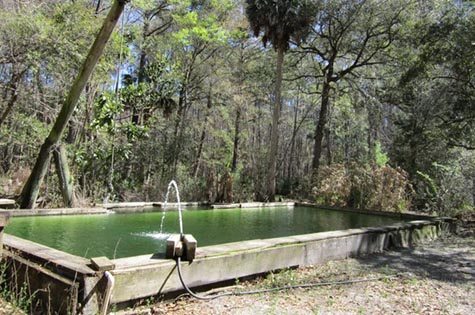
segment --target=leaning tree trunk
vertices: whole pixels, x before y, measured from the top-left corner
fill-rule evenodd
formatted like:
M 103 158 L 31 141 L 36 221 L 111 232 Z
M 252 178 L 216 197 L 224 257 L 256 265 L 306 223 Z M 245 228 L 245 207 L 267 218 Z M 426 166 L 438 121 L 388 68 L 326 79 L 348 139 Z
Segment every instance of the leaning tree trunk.
M 324 134 L 324 130 L 327 122 L 328 109 L 329 105 L 330 89 L 330 83 L 327 79 L 323 84 L 321 99 L 321 107 L 317 124 L 314 137 L 314 144 L 312 166 L 312 181 L 315 181 L 317 178 L 320 165 L 320 161 L 322 153 L 322 142 Z
M 53 150 L 59 140 L 73 113 L 79 98 L 98 61 L 109 38 L 128 0 L 115 0 L 84 62 L 76 79 L 73 84 L 50 133 L 41 147 L 39 154 L 33 169 L 22 191 L 20 198 L 20 206 L 23 208 L 34 208 L 39 191 L 40 186 L 49 164 L 51 151 Z
M 277 50 L 276 79 L 275 86 L 275 100 L 272 119 L 271 138 L 268 160 L 269 161 L 267 179 L 267 192 L 266 196 L 269 201 L 274 201 L 275 194 L 276 188 L 276 169 L 278 150 L 278 128 L 280 116 L 281 108 L 281 94 L 282 76 L 282 72 L 284 57 L 284 47 L 279 47 Z

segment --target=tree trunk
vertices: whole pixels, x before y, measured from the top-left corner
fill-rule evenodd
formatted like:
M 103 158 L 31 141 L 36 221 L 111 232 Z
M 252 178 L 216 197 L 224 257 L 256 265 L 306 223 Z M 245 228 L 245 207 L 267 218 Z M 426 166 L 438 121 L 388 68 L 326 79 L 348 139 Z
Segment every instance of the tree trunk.
M 269 162 L 268 166 L 267 183 L 267 193 L 266 195 L 267 201 L 274 201 L 276 188 L 276 169 L 278 150 L 278 138 L 279 140 L 278 130 L 281 108 L 281 92 L 282 78 L 284 55 L 284 47 L 279 47 L 277 50 L 276 79 L 275 86 L 275 101 L 273 111 L 272 120 L 271 137 L 268 160 Z
M 116 0 L 113 4 L 84 62 L 76 79 L 73 84 L 50 133 L 41 147 L 38 157 L 31 173 L 22 191 L 20 198 L 20 206 L 23 208 L 34 208 L 39 191 L 39 188 L 43 179 L 49 164 L 50 158 L 50 153 L 61 137 L 73 113 L 79 98 L 98 61 L 109 38 L 127 2 L 126 0 Z
M 145 82 L 146 75 L 145 71 L 147 56 L 145 49 L 141 46 L 139 61 L 139 65 L 137 71 L 138 72 L 137 81 L 138 84 Z M 149 33 L 149 18 L 147 14 L 144 19 L 142 34 L 142 44 L 144 47 L 147 36 L 148 31 Z M 137 109 L 134 104 L 132 109 L 133 113 L 132 114 L 132 123 L 138 125 L 140 122 L 140 111 L 143 109 Z
M 0 117 L 0 126 L 3 124 L 10 113 L 12 109 L 14 104 L 16 103 L 18 96 L 18 85 L 21 78 L 24 72 L 24 71 L 20 73 L 14 73 L 17 71 L 13 70 L 15 71 L 12 75 L 12 76 L 8 89 L 5 89 L 5 93 L 4 98 L 6 101 L 7 91 L 9 89 L 11 94 L 10 97 L 9 101 L 7 102 L 5 110 L 3 112 Z
M 312 180 L 317 180 L 318 174 L 320 164 L 320 160 L 322 153 L 322 141 L 323 139 L 325 126 L 327 122 L 327 118 L 329 102 L 330 92 L 330 83 L 327 79 L 323 84 L 321 99 L 321 107 L 317 124 L 314 137 L 314 144 L 312 164 Z
M 201 160 L 202 153 L 204 144 L 204 141 L 206 137 L 206 131 L 208 123 L 210 113 L 212 105 L 211 90 L 211 84 L 210 87 L 207 98 L 207 106 L 205 115 L 204 122 L 201 133 L 198 149 L 196 156 L 196 159 L 193 166 L 193 176 L 195 179 L 198 175 L 199 167 Z
M 344 160 L 346 164 L 348 164 L 350 160 L 350 139 L 349 135 L 350 129 L 350 125 L 348 120 L 347 119 L 344 123 L 345 136 L 344 137 Z
M 472 206 L 475 206 L 475 176 L 473 176 L 472 179 Z
M 186 93 L 187 93 L 186 89 L 186 85 L 183 85 L 179 93 L 178 109 L 174 126 L 173 136 L 173 140 L 170 152 L 170 156 L 167 163 L 169 165 L 171 165 L 171 173 L 169 173 L 171 179 L 175 178 L 180 150 L 181 150 L 181 136 L 182 126 L 184 122 L 185 112 L 185 108 L 187 105 Z
M 40 71 L 37 71 L 35 75 L 37 94 L 38 92 L 38 99 L 42 104 L 46 104 L 49 102 L 47 101 L 46 100 L 45 93 Z M 50 124 L 51 122 L 48 116 L 46 115 L 44 110 L 42 111 L 37 111 L 36 116 L 38 120 L 47 124 Z
M 64 203 L 65 207 L 74 207 L 74 199 L 72 178 L 70 174 L 70 170 L 69 170 L 67 158 L 67 154 L 66 150 L 64 146 L 60 144 L 53 152 L 54 162 L 57 174 L 58 174 L 59 182 Z
M 297 123 L 298 111 L 299 101 L 300 99 L 298 94 L 297 99 L 297 103 L 294 107 L 294 115 L 292 133 L 290 147 L 289 159 L 287 171 L 287 182 L 291 183 L 292 177 L 292 169 L 294 157 L 295 144 L 295 140 L 297 132 Z M 292 187 L 291 188 L 292 185 L 290 183 L 289 192 L 290 192 Z
M 244 99 L 243 87 L 244 85 L 245 75 L 243 69 L 246 62 L 246 59 L 244 55 L 245 49 L 244 42 L 241 42 L 240 47 L 239 53 L 238 76 L 238 94 L 239 98 L 237 99 L 235 120 L 234 127 L 233 151 L 231 169 L 231 173 L 234 174 L 237 170 L 237 166 L 239 155 L 240 136 L 241 130 L 241 119 L 242 111 L 244 107 L 247 103 Z
M 231 173 L 235 173 L 237 169 L 238 154 L 240 137 L 240 125 L 241 113 L 241 109 L 238 104 L 238 106 L 236 110 L 236 114 L 234 130 L 233 152 L 231 169 Z
M 109 203 L 109 202 L 114 200 L 114 188 L 113 184 L 114 180 L 115 162 L 115 140 L 113 135 L 111 138 L 111 159 L 106 182 L 108 190 L 103 202 L 104 203 Z M 115 135 L 115 132 L 112 134 Z
M 327 152 L 326 150 L 327 156 L 327 164 L 329 167 L 332 163 L 332 147 L 331 136 L 331 132 L 329 128 L 325 128 L 325 135 L 327 147 L 326 146 Z
M 142 46 L 140 51 L 139 66 L 137 70 L 138 72 L 137 81 L 139 84 L 145 81 L 146 75 L 145 71 L 147 56 L 145 49 L 145 42 L 147 38 L 147 34 L 149 31 L 149 20 L 148 16 L 146 16 L 144 22 L 142 33 Z
M 368 115 L 368 123 L 369 123 L 367 140 L 368 146 L 368 159 L 371 163 L 375 163 L 376 155 L 376 145 L 379 140 L 379 131 L 381 120 L 379 112 L 380 112 L 378 108 L 375 107 L 378 105 L 371 105 L 371 104 L 367 107 Z

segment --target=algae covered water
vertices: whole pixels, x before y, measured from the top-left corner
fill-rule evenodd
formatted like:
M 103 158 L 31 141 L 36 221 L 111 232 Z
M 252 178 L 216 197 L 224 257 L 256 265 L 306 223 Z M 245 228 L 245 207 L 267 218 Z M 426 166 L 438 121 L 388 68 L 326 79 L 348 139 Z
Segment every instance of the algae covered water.
M 88 258 L 102 256 L 117 258 L 160 252 L 164 251 L 165 239 L 169 234 L 179 232 L 178 211 L 167 211 L 163 227 L 163 234 L 159 234 L 162 212 L 153 212 L 122 214 L 49 216 L 35 217 L 13 217 L 6 229 L 7 233 L 67 252 L 76 255 Z M 185 234 L 191 234 L 198 240 L 198 247 L 245 240 L 270 238 L 352 228 L 376 226 L 391 224 L 400 220 L 396 218 L 347 212 L 301 207 L 291 208 L 280 207 L 276 208 L 243 209 L 183 210 L 183 225 Z

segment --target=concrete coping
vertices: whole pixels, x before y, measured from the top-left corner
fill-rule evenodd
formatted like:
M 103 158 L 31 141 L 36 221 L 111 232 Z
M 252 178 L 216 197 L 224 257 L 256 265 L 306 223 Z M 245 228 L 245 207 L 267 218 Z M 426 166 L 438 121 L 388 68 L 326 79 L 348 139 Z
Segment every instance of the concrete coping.
M 180 205 L 185 208 L 208 207 L 212 209 L 220 209 L 243 208 L 251 208 L 274 207 L 293 207 L 295 204 L 295 202 L 254 202 L 238 203 L 222 204 L 220 203 L 214 204 L 199 202 L 181 202 Z M 103 204 L 102 206 L 107 209 L 114 211 L 126 211 L 130 209 L 139 208 L 154 208 L 158 211 L 162 211 L 164 204 L 163 202 L 123 202 L 119 203 L 115 203 Z M 177 208 L 179 204 L 175 202 L 167 203 L 167 208 L 170 209 Z
M 183 207 L 192 207 L 190 208 L 197 207 L 210 207 L 211 205 L 212 204 L 201 202 L 180 202 L 180 205 Z M 178 203 L 174 202 L 168 202 L 167 204 L 167 208 L 176 208 L 178 207 Z M 156 207 L 163 208 L 165 205 L 165 203 L 163 202 L 153 202 L 153 206 Z
M 266 239 L 258 239 L 214 245 L 202 247 L 198 247 L 196 251 L 196 258 L 200 259 L 219 256 L 224 256 L 240 252 L 249 251 L 258 251 L 269 248 L 299 244 L 327 239 L 333 239 L 369 233 L 383 233 L 405 229 L 410 229 L 433 224 L 436 222 L 444 221 L 444 219 L 438 218 L 434 220 L 419 220 L 378 227 L 370 227 L 342 230 L 313 233 Z M 153 254 L 121 258 L 112 260 L 116 266 L 116 270 L 126 270 L 133 268 L 149 267 L 151 265 L 166 265 L 170 264 L 170 260 L 164 259 L 163 255 Z
M 240 204 L 236 203 L 231 203 L 233 204 L 215 204 L 211 205 L 211 208 L 216 209 L 227 209 L 236 208 L 240 208 Z
M 240 203 L 240 208 L 252 208 L 271 207 L 283 207 L 287 206 L 288 207 L 292 207 L 296 205 L 296 203 L 294 202 L 249 202 L 245 203 Z
M 8 213 L 0 213 L 0 232 L 2 231 L 2 227 L 3 229 L 8 223 L 10 218 L 10 214 Z M 0 245 L 1 247 L 1 243 L 0 241 Z M 1 249 L 0 251 L 1 253 Z
M 128 213 L 158 211 L 164 211 L 163 207 L 164 203 L 154 202 L 122 202 L 120 203 L 116 203 L 100 204 L 90 208 L 64 208 L 42 209 L 0 209 L 0 213 L 8 214 L 13 217 L 26 216 L 38 216 L 61 215 L 90 214 L 104 214 L 112 212 L 119 213 Z M 246 203 L 222 204 L 212 204 L 196 202 L 184 202 L 180 204 L 185 208 L 196 208 L 205 207 L 211 209 L 250 208 L 273 207 L 281 207 L 283 206 L 292 207 L 296 204 L 292 202 L 258 203 L 260 202 Z M 172 211 L 177 210 L 178 204 L 174 202 L 167 204 L 167 211 Z
M 34 216 L 57 215 L 90 214 L 103 214 L 112 212 L 119 213 L 150 212 L 148 211 L 164 211 L 163 207 L 164 203 L 154 202 L 126 202 L 124 203 L 112 203 L 100 205 L 90 208 L 68 208 L 46 209 L 0 209 L 0 214 L 7 213 L 14 217 L 19 216 Z M 421 220 L 437 218 L 432 216 L 402 212 L 393 212 L 383 211 L 365 210 L 324 206 L 311 203 L 297 202 L 254 202 L 227 204 L 211 204 L 196 202 L 184 202 L 180 204 L 185 208 L 197 208 L 204 207 L 212 209 L 221 209 L 240 208 L 244 209 L 274 207 L 293 207 L 297 206 L 319 208 L 323 209 L 375 215 L 395 217 L 395 218 Z M 177 203 L 168 203 L 167 210 L 173 211 L 177 209 Z
M 48 265 L 73 274 L 77 273 L 87 275 L 94 275 L 95 271 L 88 266 L 90 260 L 58 250 L 8 234 L 4 234 L 3 244 L 13 253 L 17 253 L 21 256 L 25 255 L 25 257 L 41 263 L 46 266 Z
M 14 208 L 16 204 L 15 200 L 11 199 L 0 198 L 0 208 L 6 208 L 4 209 Z
M 154 202 L 120 202 L 116 203 L 110 203 L 102 204 L 101 206 L 106 209 L 125 208 L 131 208 L 150 207 L 154 207 Z
M 45 209 L 20 209 L 4 210 L 0 209 L 0 214 L 8 214 L 13 217 L 30 216 L 38 216 L 61 215 L 66 215 L 89 214 L 104 214 L 108 212 L 107 209 L 95 207 L 96 208 L 67 208 Z
M 396 217 L 410 219 L 434 219 L 439 217 L 434 216 L 426 214 L 422 214 L 409 212 L 399 212 L 380 210 L 357 209 L 342 207 L 328 206 L 305 202 L 296 202 L 294 206 L 305 207 L 319 208 L 321 209 L 342 211 L 356 213 L 376 215 L 383 216 Z
M 418 221 L 414 221 L 378 227 L 367 227 L 343 230 L 332 231 L 295 235 L 284 237 L 251 240 L 208 246 L 197 249 L 197 257 L 201 258 L 206 257 L 225 254 L 231 252 L 242 251 L 289 245 L 292 244 L 309 242 L 327 239 L 339 238 L 344 237 L 368 233 L 373 233 L 393 231 L 415 227 L 430 225 L 434 223 L 434 221 L 426 220 L 424 221 L 420 220 Z

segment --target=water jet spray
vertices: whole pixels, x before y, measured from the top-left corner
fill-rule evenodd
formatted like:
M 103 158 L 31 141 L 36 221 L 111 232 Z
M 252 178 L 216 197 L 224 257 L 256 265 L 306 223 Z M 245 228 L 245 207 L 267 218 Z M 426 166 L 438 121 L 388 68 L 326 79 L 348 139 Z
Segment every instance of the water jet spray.
M 179 214 L 179 218 L 180 234 L 171 234 L 168 238 L 166 242 L 166 250 L 165 257 L 168 259 L 173 259 L 177 260 L 179 258 L 184 261 L 192 262 L 195 257 L 197 242 L 195 238 L 190 234 L 184 234 L 183 230 L 183 226 L 182 211 L 179 193 L 178 188 L 176 182 L 173 180 L 169 183 L 165 199 L 164 208 L 164 214 L 162 218 L 161 227 L 161 232 L 162 232 L 164 217 L 166 212 L 166 208 L 168 201 L 168 197 L 172 186 L 175 190 L 178 207 Z

